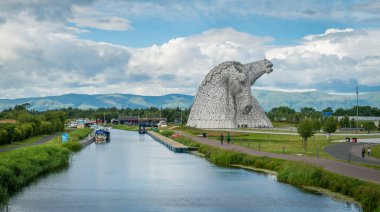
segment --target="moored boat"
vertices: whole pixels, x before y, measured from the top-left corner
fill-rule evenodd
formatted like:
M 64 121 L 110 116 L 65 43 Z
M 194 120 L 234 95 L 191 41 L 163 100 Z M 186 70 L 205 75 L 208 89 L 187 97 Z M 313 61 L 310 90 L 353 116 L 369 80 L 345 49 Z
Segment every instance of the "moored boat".
M 95 132 L 95 142 L 98 143 L 105 143 L 108 139 L 109 141 L 109 136 L 107 136 L 107 131 L 109 135 L 109 131 L 104 129 L 97 129 Z

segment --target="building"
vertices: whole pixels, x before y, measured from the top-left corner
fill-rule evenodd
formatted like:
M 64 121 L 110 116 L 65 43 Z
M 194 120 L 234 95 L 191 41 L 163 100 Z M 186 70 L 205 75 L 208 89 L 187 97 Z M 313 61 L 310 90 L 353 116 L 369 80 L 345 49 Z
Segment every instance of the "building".
M 121 124 L 135 125 L 139 124 L 139 117 L 137 116 L 119 116 L 118 123 Z
M 348 116 L 350 121 L 351 119 L 352 121 L 352 119 L 356 121 L 358 118 L 358 121 L 363 122 L 374 122 L 375 126 L 378 127 L 379 127 L 380 117 L 366 116 Z M 339 121 L 345 117 L 343 116 L 338 116 L 338 121 Z
M 119 116 L 118 123 L 121 124 L 136 125 L 140 124 L 144 124 L 148 126 L 155 126 L 161 121 L 165 121 L 168 119 L 164 118 L 141 118 L 138 116 Z

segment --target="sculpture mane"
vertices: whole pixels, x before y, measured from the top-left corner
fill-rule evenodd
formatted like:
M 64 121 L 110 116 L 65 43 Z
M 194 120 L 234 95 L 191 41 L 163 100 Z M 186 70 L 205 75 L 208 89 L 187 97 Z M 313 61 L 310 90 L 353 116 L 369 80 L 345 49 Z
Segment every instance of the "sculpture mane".
M 266 127 L 273 127 L 255 98 L 251 94 L 251 86 L 260 76 L 266 73 L 270 73 L 273 65 L 267 59 L 244 65 L 235 61 L 229 61 L 220 64 L 211 70 L 206 76 L 199 88 L 196 95 L 193 106 L 191 110 L 187 125 L 200 128 L 235 128 L 243 125 L 248 127 L 248 123 L 252 121 L 256 122 L 255 126 Z M 258 122 L 255 117 L 266 120 Z M 254 124 L 253 122 L 250 126 Z

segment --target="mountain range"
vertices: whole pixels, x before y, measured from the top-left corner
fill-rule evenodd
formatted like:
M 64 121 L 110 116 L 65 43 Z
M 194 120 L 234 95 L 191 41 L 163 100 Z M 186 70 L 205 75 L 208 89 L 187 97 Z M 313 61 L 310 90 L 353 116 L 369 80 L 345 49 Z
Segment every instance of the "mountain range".
M 29 109 L 41 111 L 52 109 L 58 109 L 67 107 L 80 108 L 80 109 L 117 107 L 118 108 L 144 108 L 153 106 L 159 108 L 172 108 L 177 107 L 186 108 L 191 106 L 195 96 L 180 94 L 171 94 L 159 96 L 147 96 L 127 94 L 98 94 L 94 95 L 80 94 L 66 94 L 58 96 L 38 97 L 11 99 L 0 99 L 0 111 L 12 107 L 17 104 L 30 103 Z M 286 106 L 298 110 L 303 107 L 312 107 L 317 110 L 321 110 L 327 107 L 335 108 L 350 108 L 356 104 L 356 95 L 348 95 L 330 94 L 318 91 L 304 92 L 284 92 L 278 91 L 256 90 L 252 89 L 252 93 L 259 101 L 265 111 L 269 111 L 272 107 Z M 366 105 L 376 107 L 380 107 L 380 92 L 359 94 L 359 105 Z

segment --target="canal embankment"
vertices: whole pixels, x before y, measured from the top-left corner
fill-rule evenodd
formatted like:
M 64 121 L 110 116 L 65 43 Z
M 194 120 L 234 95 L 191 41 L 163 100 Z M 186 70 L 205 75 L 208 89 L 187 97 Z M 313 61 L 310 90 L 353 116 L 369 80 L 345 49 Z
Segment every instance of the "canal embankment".
M 35 180 L 40 176 L 66 167 L 69 165 L 71 154 L 72 152 L 79 151 L 83 146 L 87 145 L 93 141 L 93 135 L 88 133 L 92 131 L 86 130 L 76 130 L 78 131 L 69 132 L 73 139 L 64 144 L 60 143 L 59 135 L 57 133 L 46 137 L 50 139 L 44 138 L 32 145 L 27 145 L 14 149 L 10 149 L 6 152 L 2 152 L 0 159 L 0 204 L 5 204 L 8 200 L 10 195 Z
M 224 149 L 199 142 L 187 137 L 182 136 L 174 139 L 176 141 L 185 145 L 190 146 L 197 147 L 199 152 L 204 155 L 206 159 L 215 164 L 228 167 L 238 165 L 248 166 L 263 169 L 271 170 L 277 173 L 277 181 L 288 183 L 299 187 L 310 186 L 322 188 L 351 197 L 358 201 L 362 206 L 364 211 L 380 211 L 380 185 L 375 183 L 365 181 L 330 172 L 320 167 L 302 162 L 296 161 L 290 161 L 283 159 L 275 158 L 271 158 L 267 156 L 259 156 L 251 155 L 233 150 Z
M 155 140 L 159 142 L 165 146 L 172 151 L 175 152 L 179 153 L 180 152 L 186 152 L 188 151 L 188 147 L 182 144 L 171 139 L 153 131 L 148 131 L 147 134 L 149 135 Z
M 112 136 L 112 141 L 103 145 L 90 144 L 84 151 L 74 154 L 69 167 L 55 174 L 45 176 L 16 194 L 12 196 L 8 204 L 9 208 L 15 211 L 29 211 L 33 212 L 52 211 L 160 211 L 272 211 L 343 211 L 360 211 L 361 209 L 358 205 L 334 199 L 279 182 L 272 176 L 240 169 L 215 166 L 202 158 L 187 154 L 176 154 L 149 136 L 127 131 L 111 130 Z

